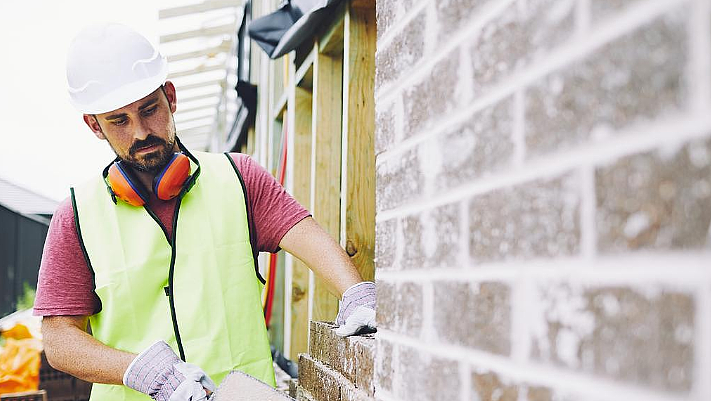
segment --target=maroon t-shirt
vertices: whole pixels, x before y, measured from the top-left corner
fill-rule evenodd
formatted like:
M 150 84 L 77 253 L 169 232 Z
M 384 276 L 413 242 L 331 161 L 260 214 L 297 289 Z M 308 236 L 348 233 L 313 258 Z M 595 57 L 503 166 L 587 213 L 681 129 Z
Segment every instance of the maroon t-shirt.
M 59 206 L 52 218 L 45 243 L 38 281 L 34 310 L 35 315 L 43 316 L 64 315 L 92 315 L 100 311 L 100 302 L 94 291 L 93 279 L 82 252 L 75 226 L 74 215 L 70 199 L 65 199 Z M 296 223 L 309 216 L 309 212 L 288 194 L 272 175 L 248 156 L 234 152 L 231 156 L 244 180 L 250 213 L 248 217 L 252 236 L 252 248 L 262 252 L 276 252 L 283 237 Z M 171 237 L 173 232 L 172 218 L 177 200 L 161 201 L 152 195 L 149 205 L 161 221 Z

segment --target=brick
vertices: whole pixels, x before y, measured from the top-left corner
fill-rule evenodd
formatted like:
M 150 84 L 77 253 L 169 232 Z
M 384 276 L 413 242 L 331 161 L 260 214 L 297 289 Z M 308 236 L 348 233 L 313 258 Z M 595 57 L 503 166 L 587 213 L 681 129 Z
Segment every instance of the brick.
M 397 248 L 397 219 L 391 219 L 386 221 L 376 222 L 375 251 L 375 265 L 377 270 L 388 270 L 392 269 L 395 260 Z
M 514 2 L 495 19 L 483 27 L 469 47 L 476 92 L 500 82 L 502 78 L 519 70 L 546 55 L 550 50 L 570 37 L 574 30 L 574 19 L 575 0 L 529 0 L 524 8 Z
M 379 47 L 375 56 L 375 83 L 376 93 L 382 86 L 387 85 L 397 80 L 405 73 L 413 68 L 423 57 L 425 44 L 426 20 L 426 8 L 417 15 L 384 47 Z
M 413 283 L 406 283 L 390 284 L 382 281 L 378 281 L 377 290 L 376 321 L 379 327 L 405 334 L 411 337 L 419 337 L 422 327 L 423 290 L 419 284 Z
M 691 249 L 710 248 L 709 228 L 711 224 L 711 210 L 708 206 L 711 202 L 711 138 L 704 141 L 694 141 L 678 149 L 667 149 L 626 157 L 609 166 L 598 168 L 596 173 L 597 217 L 598 246 L 602 252 L 615 252 L 639 249 Z
M 437 337 L 441 342 L 452 343 L 501 355 L 506 355 L 510 354 L 511 320 L 510 288 L 506 284 L 490 282 L 477 283 L 443 282 L 436 282 L 434 286 L 434 324 Z
M 546 77 L 528 89 L 526 104 L 526 142 L 528 155 L 534 157 L 550 152 L 563 150 L 591 140 L 603 140 L 617 131 L 638 123 L 653 120 L 678 111 L 684 107 L 687 90 L 684 83 L 684 75 L 688 60 L 687 47 L 686 12 L 674 12 L 609 44 L 593 54 L 586 60 L 576 63 Z
M 500 102 L 475 113 L 458 127 L 421 145 L 420 156 L 439 161 L 436 165 L 437 174 L 434 183 L 435 190 L 440 191 L 451 189 L 470 182 L 477 178 L 494 172 L 511 163 L 514 151 L 513 136 L 513 102 L 510 97 Z
M 458 400 L 461 387 L 458 362 L 438 357 L 433 355 L 425 354 L 422 350 L 409 347 L 399 347 L 399 372 L 396 392 L 397 398 L 412 401 L 449 400 Z
M 319 401 L 340 401 L 340 387 L 346 383 L 345 378 L 340 377 L 324 365 L 316 361 L 306 354 L 299 354 L 299 376 L 300 386 L 309 392 L 313 398 Z
M 527 388 L 527 401 L 557 401 L 561 399 L 558 397 L 554 398 L 554 395 L 551 389 L 546 387 L 534 387 L 536 386 Z
M 478 396 L 477 400 L 484 401 L 518 401 L 519 390 L 518 385 L 502 383 L 498 375 L 494 373 L 480 373 L 474 372 L 471 377 L 472 387 L 473 387 L 472 392 Z
M 436 267 L 454 267 L 459 264 L 460 212 L 459 204 L 449 204 L 406 217 L 402 221 L 402 228 L 404 239 L 402 262 L 402 269 L 418 269 Z
M 481 10 L 483 5 L 487 3 L 491 3 L 491 1 L 479 1 L 473 2 L 469 0 L 439 0 L 435 2 L 436 4 L 436 15 L 439 28 L 438 37 L 438 43 L 442 44 L 454 35 L 461 29 L 470 25 L 471 21 Z
M 394 359 L 395 345 L 388 341 L 378 338 L 376 344 L 375 379 L 376 387 L 375 392 L 377 394 L 381 390 L 393 392 L 392 383 L 396 370 L 396 366 L 394 364 Z
M 510 188 L 500 189 L 472 198 L 469 204 L 470 257 L 476 263 L 481 263 L 511 259 L 568 256 L 578 253 L 580 240 L 580 194 L 579 181 L 575 174 L 568 174 L 558 178 L 529 182 Z
M 433 125 L 436 119 L 441 119 L 460 105 L 460 98 L 452 95 L 462 91 L 457 89 L 461 84 L 459 77 L 459 70 L 461 57 L 459 49 L 455 49 L 436 64 L 425 78 L 418 83 L 408 87 L 404 92 L 403 98 L 404 116 L 404 138 L 410 137 Z
M 396 136 L 396 102 L 392 102 L 386 107 L 376 107 L 375 138 L 375 154 L 377 155 L 388 149 L 394 144 Z
M 590 8 L 591 18 L 594 23 L 600 20 L 610 16 L 622 10 L 638 1 L 632 0 L 592 0 L 590 3 Z
M 376 207 L 377 211 L 384 211 L 404 204 L 420 197 L 424 181 L 424 178 L 420 170 L 420 165 L 417 153 L 418 152 L 411 150 L 405 152 L 401 157 L 393 158 L 382 163 L 376 167 L 376 178 L 377 182 L 376 191 Z
M 312 321 L 310 325 L 310 337 L 309 352 L 311 357 L 340 373 L 357 388 L 370 395 L 374 394 L 374 362 L 375 340 L 373 335 L 357 336 L 342 338 L 335 334 L 336 326 L 330 323 Z
M 307 391 L 302 387 L 298 387 L 296 391 L 296 399 L 299 401 L 316 401 L 314 397 Z
M 688 391 L 692 385 L 694 361 L 694 321 L 695 305 L 693 297 L 684 293 L 650 288 L 643 291 L 624 287 L 581 288 L 570 284 L 556 284 L 546 283 L 541 285 L 542 299 L 536 302 L 541 308 L 541 316 L 532 315 L 536 326 L 532 350 L 533 358 L 589 373 L 666 391 Z
M 412 8 L 415 0 L 390 1 L 382 0 L 376 0 L 376 13 L 377 35 L 379 40 L 392 26 L 395 23 L 403 18 L 408 10 Z

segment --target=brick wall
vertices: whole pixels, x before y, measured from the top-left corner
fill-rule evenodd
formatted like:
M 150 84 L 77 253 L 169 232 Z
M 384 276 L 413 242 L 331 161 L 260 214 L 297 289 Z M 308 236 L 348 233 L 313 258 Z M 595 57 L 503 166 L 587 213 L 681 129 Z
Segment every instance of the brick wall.
M 617 401 L 710 401 L 711 392 L 711 0 L 377 0 L 378 40 L 376 58 L 376 150 L 377 158 L 376 277 L 378 287 L 375 397 L 380 400 Z

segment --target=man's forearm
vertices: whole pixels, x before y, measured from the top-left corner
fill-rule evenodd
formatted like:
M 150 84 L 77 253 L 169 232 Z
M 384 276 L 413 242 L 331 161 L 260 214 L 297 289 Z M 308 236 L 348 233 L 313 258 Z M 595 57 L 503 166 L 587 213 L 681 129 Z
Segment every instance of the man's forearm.
M 44 317 L 42 327 L 45 353 L 50 364 L 56 369 L 63 371 L 83 380 L 94 383 L 115 384 L 122 384 L 123 375 L 126 370 L 136 355 L 109 347 L 95 339 L 84 330 L 86 326 L 86 318 L 66 316 Z
M 307 218 L 299 222 L 286 233 L 280 243 L 280 247 L 300 259 L 330 286 L 340 297 L 348 288 L 363 280 L 347 254 L 331 236 L 321 228 L 313 218 Z

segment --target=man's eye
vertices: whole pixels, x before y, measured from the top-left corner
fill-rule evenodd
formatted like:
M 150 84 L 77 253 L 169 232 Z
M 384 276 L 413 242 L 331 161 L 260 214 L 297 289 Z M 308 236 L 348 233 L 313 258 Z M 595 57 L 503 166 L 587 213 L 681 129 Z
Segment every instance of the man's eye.
M 119 126 L 126 124 L 127 120 L 128 119 L 115 119 L 117 120 L 113 120 L 110 122 L 114 125 Z
M 144 110 L 143 115 L 145 116 L 149 116 L 153 114 L 156 111 L 157 107 L 158 106 L 154 107 Z

